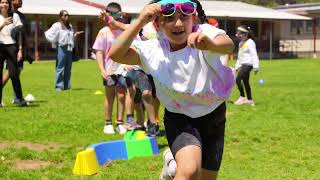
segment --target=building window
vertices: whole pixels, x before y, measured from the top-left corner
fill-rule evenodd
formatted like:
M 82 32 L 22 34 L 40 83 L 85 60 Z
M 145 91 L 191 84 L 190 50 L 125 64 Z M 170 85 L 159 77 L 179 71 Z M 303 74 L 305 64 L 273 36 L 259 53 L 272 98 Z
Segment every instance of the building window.
M 303 32 L 303 21 L 294 20 L 292 21 L 291 22 L 291 33 L 296 34 L 302 34 Z
M 313 20 L 309 20 L 311 21 L 306 21 L 306 32 L 313 32 Z

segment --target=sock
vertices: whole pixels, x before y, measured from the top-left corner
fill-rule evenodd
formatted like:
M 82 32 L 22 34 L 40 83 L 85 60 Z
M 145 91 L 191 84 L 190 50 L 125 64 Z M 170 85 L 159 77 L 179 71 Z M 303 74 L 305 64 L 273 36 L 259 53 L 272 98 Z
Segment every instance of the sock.
M 167 170 L 168 175 L 171 177 L 175 177 L 176 173 L 176 165 L 177 167 L 176 162 L 175 160 L 171 160 L 168 165 Z
M 132 122 L 134 121 L 133 114 L 127 114 L 127 123 Z
M 116 125 L 119 126 L 117 125 L 122 125 L 123 124 L 123 120 L 117 120 Z
M 106 123 L 104 124 L 108 125 L 112 125 L 112 120 L 106 119 Z

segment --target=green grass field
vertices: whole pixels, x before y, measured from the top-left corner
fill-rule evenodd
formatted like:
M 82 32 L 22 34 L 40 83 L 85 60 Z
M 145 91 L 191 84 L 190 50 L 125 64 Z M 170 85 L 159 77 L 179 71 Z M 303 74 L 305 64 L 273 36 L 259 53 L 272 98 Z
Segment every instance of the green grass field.
M 251 81 L 253 96 L 257 103 L 256 107 L 244 106 L 238 106 L 228 103 L 227 121 L 224 156 L 219 178 L 228 180 L 239 179 L 245 180 L 250 179 L 320 179 L 320 173 L 320 82 L 320 59 L 316 60 L 295 60 L 261 61 L 261 72 L 256 76 L 252 74 Z M 6 86 L 3 95 L 3 101 L 7 107 L 0 109 L 0 179 L 74 179 L 72 172 L 76 154 L 87 146 L 94 143 L 111 140 L 121 139 L 121 135 L 104 135 L 102 131 L 104 123 L 103 95 L 94 95 L 95 91 L 103 89 L 97 66 L 94 61 L 80 61 L 73 64 L 72 85 L 72 91 L 54 92 L 54 61 L 37 63 L 32 65 L 26 64 L 22 76 L 22 80 L 24 95 L 31 93 L 36 97 L 37 101 L 26 108 L 21 108 L 11 105 L 13 95 L 11 83 Z M 91 178 L 96 179 L 122 179 L 157 180 L 162 167 L 162 157 L 160 156 L 137 158 L 128 161 L 122 160 L 112 162 L 109 166 L 102 167 L 99 174 Z M 15 165 L 17 160 L 40 160 L 52 163 L 47 168 L 34 170 L 21 170 Z M 158 141 L 161 153 L 168 144 L 164 136 L 159 136 Z M 33 146 L 43 146 L 43 149 L 26 147 L 20 144 L 29 144 Z M 230 100 L 234 100 L 239 96 L 235 88 Z M 262 85 L 258 83 L 259 78 L 266 82 Z

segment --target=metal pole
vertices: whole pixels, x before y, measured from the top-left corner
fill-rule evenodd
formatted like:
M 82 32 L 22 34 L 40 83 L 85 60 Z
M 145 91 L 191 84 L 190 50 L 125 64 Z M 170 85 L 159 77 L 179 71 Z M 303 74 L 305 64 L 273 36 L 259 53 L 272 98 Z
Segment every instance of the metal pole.
M 39 59 L 39 53 L 38 49 L 39 41 L 38 43 L 39 39 L 39 17 L 37 14 L 35 17 L 36 21 L 35 28 L 35 59 L 38 63 Z
M 314 47 L 313 58 L 316 58 L 317 57 L 316 50 L 316 45 L 317 33 L 317 29 L 316 24 L 317 26 L 317 21 L 315 17 L 313 19 L 313 33 Z
M 88 59 L 88 50 L 89 42 L 88 44 L 89 29 L 88 16 L 86 16 L 85 19 L 85 45 L 84 52 L 85 50 L 84 55 L 85 59 Z
M 270 31 L 269 40 L 270 38 L 269 47 L 269 60 L 272 60 L 273 56 L 272 58 L 273 51 L 272 47 L 273 49 L 273 23 L 274 22 L 270 21 L 270 29 L 269 33 Z
M 228 32 L 227 31 L 227 17 L 225 17 L 224 26 L 224 31 Z

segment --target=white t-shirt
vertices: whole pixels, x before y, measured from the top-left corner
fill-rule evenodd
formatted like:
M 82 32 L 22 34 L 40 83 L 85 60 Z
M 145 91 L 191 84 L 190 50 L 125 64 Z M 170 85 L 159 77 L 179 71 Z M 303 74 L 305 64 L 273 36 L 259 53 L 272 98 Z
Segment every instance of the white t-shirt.
M 257 53 L 256 46 L 255 42 L 251 39 L 249 39 L 245 41 L 241 41 L 239 44 L 238 58 L 235 67 L 236 69 L 240 68 L 242 64 L 245 64 L 252 65 L 254 69 L 259 69 L 259 59 Z
M 65 27 L 60 23 L 62 22 L 56 22 L 45 32 L 45 36 L 48 41 L 52 43 L 52 45 L 55 49 L 56 46 L 63 46 L 68 45 L 68 51 L 72 51 L 74 47 L 74 31 L 71 24 L 70 23 L 71 28 L 69 29 Z
M 0 32 L 0 44 L 15 44 L 16 42 L 14 38 L 13 37 L 13 31 L 17 30 L 17 28 L 19 28 L 23 26 L 23 25 L 18 14 L 14 13 L 13 14 L 13 23 L 10 24 L 3 27 Z M 6 18 L 4 16 L 0 15 L 0 24 L 4 24 Z
M 195 118 L 203 116 L 210 113 L 228 98 L 232 90 L 235 80 L 234 76 L 231 69 L 221 64 L 220 58 L 220 54 L 213 53 L 208 51 L 203 51 L 190 47 L 186 47 L 177 51 L 170 51 L 170 46 L 168 40 L 164 39 L 153 39 L 146 41 L 134 41 L 133 46 L 138 49 L 142 66 L 146 73 L 150 74 L 153 76 L 158 97 L 169 111 L 184 114 L 190 117 Z M 199 25 L 198 31 L 202 32 L 212 38 L 213 38 L 219 35 L 225 35 L 224 31 L 207 24 Z

